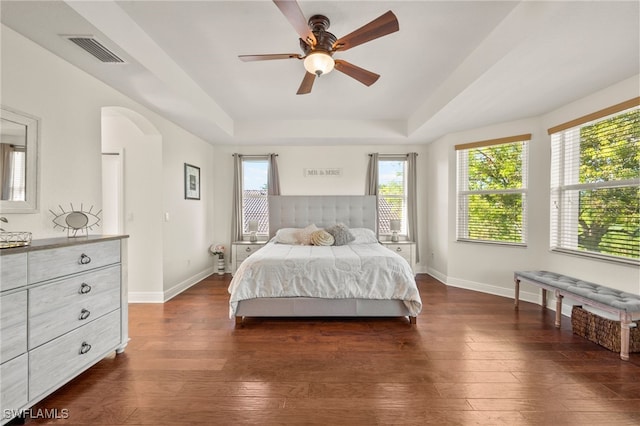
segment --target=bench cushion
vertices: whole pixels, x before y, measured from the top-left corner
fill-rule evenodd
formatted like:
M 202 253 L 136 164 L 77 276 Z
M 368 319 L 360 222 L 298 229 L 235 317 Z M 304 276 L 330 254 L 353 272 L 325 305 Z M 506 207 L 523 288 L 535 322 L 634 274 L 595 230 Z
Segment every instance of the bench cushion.
M 545 271 L 517 271 L 515 275 L 546 284 L 560 289 L 565 290 L 572 286 L 576 283 L 576 279 L 551 272 Z
M 640 312 L 640 295 L 625 292 L 604 286 L 555 273 L 546 271 L 518 271 L 514 275 L 524 278 L 546 284 L 559 289 L 566 293 L 572 293 L 612 307 L 621 311 L 626 311 L 627 313 Z

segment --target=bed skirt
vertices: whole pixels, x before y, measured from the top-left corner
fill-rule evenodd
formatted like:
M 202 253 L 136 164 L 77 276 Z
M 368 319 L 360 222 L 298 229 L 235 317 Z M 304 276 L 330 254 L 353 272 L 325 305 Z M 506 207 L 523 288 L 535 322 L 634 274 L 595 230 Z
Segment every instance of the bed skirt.
M 411 322 L 415 324 L 415 317 L 410 317 L 410 313 L 402 300 L 344 299 L 327 299 L 302 297 L 282 298 L 266 298 L 250 299 L 239 301 L 236 313 L 236 319 L 244 317 L 392 317 L 405 316 L 410 318 Z

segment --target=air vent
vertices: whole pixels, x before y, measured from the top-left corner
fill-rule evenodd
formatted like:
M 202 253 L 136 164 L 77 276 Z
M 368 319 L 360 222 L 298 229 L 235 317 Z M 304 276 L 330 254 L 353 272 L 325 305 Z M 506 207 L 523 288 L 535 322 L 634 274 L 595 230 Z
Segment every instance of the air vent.
M 83 49 L 99 60 L 104 63 L 124 63 L 124 60 L 113 53 L 92 36 L 63 36 Z

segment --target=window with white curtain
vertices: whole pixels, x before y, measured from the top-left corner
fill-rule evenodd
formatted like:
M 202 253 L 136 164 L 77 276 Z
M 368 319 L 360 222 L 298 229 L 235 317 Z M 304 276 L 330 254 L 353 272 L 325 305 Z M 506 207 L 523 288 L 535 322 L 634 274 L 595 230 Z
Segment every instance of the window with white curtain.
M 242 201 L 242 224 L 243 234 L 247 235 L 250 233 L 249 226 L 250 222 L 257 221 L 257 235 L 263 236 L 268 235 L 269 222 L 268 213 L 268 168 L 269 170 L 268 156 L 245 156 L 242 160 L 242 182 L 243 186 Z
M 551 221 L 550 244 L 552 250 L 565 251 L 581 255 L 638 264 L 640 257 L 640 112 L 638 105 L 640 98 L 629 101 L 550 129 L 552 149 L 551 170 Z
M 457 196 L 458 200 L 457 211 L 457 240 L 462 241 L 472 241 L 524 245 L 527 240 L 527 197 L 528 147 L 531 135 L 526 134 L 502 138 L 457 145 Z
M 407 181 L 406 168 L 407 164 L 406 155 L 398 156 L 389 156 L 379 155 L 378 160 L 378 209 L 379 235 L 391 235 L 391 220 L 400 220 L 400 235 L 406 235 L 407 231 Z

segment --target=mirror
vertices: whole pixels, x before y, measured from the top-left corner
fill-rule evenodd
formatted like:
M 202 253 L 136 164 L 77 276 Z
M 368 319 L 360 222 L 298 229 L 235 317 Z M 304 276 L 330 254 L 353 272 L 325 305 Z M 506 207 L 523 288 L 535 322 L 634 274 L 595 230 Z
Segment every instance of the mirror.
M 30 115 L 2 106 L 0 110 L 0 213 L 33 213 L 37 212 L 38 169 L 39 119 Z

